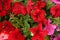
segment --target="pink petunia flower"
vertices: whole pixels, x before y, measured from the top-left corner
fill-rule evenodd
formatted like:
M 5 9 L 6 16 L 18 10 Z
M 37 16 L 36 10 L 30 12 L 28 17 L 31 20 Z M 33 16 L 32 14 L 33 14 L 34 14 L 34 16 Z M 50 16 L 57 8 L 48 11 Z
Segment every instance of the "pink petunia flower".
M 60 40 L 60 34 L 59 34 L 52 40 Z
M 44 28 L 48 31 L 48 35 L 53 35 L 54 31 L 55 30 L 57 26 L 53 24 L 50 24 L 51 20 L 48 20 L 48 24 L 44 26 L 46 27 Z
M 60 4 L 60 0 L 52 0 L 52 2 L 57 3 L 55 4 Z

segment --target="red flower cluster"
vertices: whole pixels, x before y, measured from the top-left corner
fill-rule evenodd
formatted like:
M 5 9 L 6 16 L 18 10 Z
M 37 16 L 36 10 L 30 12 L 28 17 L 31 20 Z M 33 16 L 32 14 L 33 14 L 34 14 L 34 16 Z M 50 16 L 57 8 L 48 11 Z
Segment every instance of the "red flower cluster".
M 19 29 L 14 27 L 9 21 L 4 21 L 4 23 L 1 23 L 0 21 L 1 26 L 0 24 L 0 39 L 3 40 L 24 40 L 24 36 L 20 33 Z M 3 38 L 2 39 L 2 37 L 3 37 Z
M 55 5 L 57 6 L 53 6 L 50 11 L 53 17 L 59 17 L 60 15 L 60 5 Z
M 37 1 L 34 5 L 33 7 L 33 11 L 31 12 L 31 16 L 34 21 L 39 23 L 44 21 L 45 19 L 45 11 L 42 9 L 45 7 L 46 3 L 41 1 Z
M 14 15 L 22 14 L 25 15 L 26 13 L 26 9 L 24 5 L 23 6 L 21 2 L 14 2 L 12 6 L 12 0 L 0 0 L 0 15 L 1 17 L 6 16 L 7 12 L 9 13 L 7 14 L 11 13 L 11 11 L 15 14 Z M 3 6 L 2 7 L 2 5 L 3 5 Z M 11 10 L 11 9 L 12 9 L 13 10 Z
M 43 9 L 41 8 L 45 7 L 46 3 L 41 1 L 37 1 L 36 3 L 31 0 L 28 0 L 27 7 L 26 5 L 27 9 L 27 12 L 30 16 L 32 12 L 32 11 L 36 9 Z
M 31 17 L 34 20 L 34 22 L 37 22 L 39 24 L 35 28 L 30 28 L 30 30 L 32 33 L 34 35 L 32 36 L 31 40 L 44 40 L 44 38 L 47 35 L 47 31 L 42 28 L 42 25 L 44 25 L 47 21 L 45 17 L 45 11 L 43 9 L 45 7 L 46 3 L 39 0 L 37 0 L 37 2 L 35 3 L 32 0 L 28 0 L 28 3 L 26 7 L 21 2 L 14 2 L 13 5 L 10 4 L 12 3 L 12 0 L 2 0 L 0 2 L 1 5 L 0 5 L 0 16 L 6 16 L 6 14 L 9 11 L 12 12 L 14 15 L 23 14 L 23 15 L 26 15 L 27 12 Z M 18 28 L 16 28 L 12 25 L 12 23 L 9 22 L 9 21 L 6 21 L 6 20 L 2 23 L 0 22 L 0 38 L 1 40 L 24 40 L 24 36 L 20 33 Z M 2 3 L 4 3 L 2 4 Z M 2 6 L 2 5 L 4 5 Z M 1 35 L 3 35 L 1 36 Z M 3 36 L 3 38 L 2 37 Z M 6 36 L 8 36 L 6 37 Z
M 39 24 L 34 28 L 30 28 L 30 32 L 32 33 L 32 37 L 31 40 L 44 40 L 44 39 L 47 34 L 47 30 L 44 30 L 42 25 L 47 25 L 44 23 L 47 23 L 47 21 L 45 17 L 45 11 L 42 9 L 45 7 L 46 3 L 41 1 L 36 1 L 38 2 L 34 3 L 33 7 L 32 12 L 30 10 L 31 14 L 31 18 L 35 21 L 33 22 L 37 22 Z

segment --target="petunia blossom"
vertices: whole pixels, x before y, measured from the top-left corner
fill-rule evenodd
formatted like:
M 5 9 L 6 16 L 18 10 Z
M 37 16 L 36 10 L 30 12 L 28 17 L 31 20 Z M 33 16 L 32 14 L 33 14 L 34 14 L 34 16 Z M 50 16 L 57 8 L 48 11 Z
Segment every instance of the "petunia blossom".
M 5 10 L 9 10 L 11 8 L 10 4 L 11 5 L 12 0 L 3 0 Z
M 32 0 L 28 0 L 28 2 L 26 8 L 28 14 L 31 15 L 31 13 L 33 6 L 32 8 L 33 3 Z
M 14 14 L 15 15 L 21 14 L 25 15 L 26 13 L 26 9 L 24 5 L 20 2 L 15 2 L 12 7 L 12 11 Z
M 52 40 L 60 40 L 60 34 L 59 34 Z
M 39 23 L 40 22 L 44 21 L 45 17 L 45 11 L 43 10 L 38 9 L 34 10 L 34 12 L 32 12 L 31 16 L 34 21 Z
M 52 2 L 57 3 L 55 4 L 60 4 L 60 0 L 52 0 Z
M 53 24 L 50 24 L 50 22 L 52 21 L 48 20 L 48 24 L 44 26 L 46 27 L 44 28 L 48 31 L 48 35 L 53 35 L 54 31 L 55 30 L 57 26 Z
M 31 40 L 44 40 L 44 38 L 47 34 L 47 31 L 42 29 L 42 24 L 37 24 L 39 25 L 34 28 L 30 28 L 30 33 L 31 31 L 33 35 L 32 36 Z

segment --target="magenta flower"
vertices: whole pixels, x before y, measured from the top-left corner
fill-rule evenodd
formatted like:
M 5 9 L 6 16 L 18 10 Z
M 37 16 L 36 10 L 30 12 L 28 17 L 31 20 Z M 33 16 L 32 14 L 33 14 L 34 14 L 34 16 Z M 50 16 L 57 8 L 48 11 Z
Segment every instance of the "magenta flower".
M 56 36 L 53 40 L 60 40 L 60 34 Z
M 52 2 L 57 3 L 55 4 L 60 4 L 60 0 L 52 0 Z
M 57 26 L 56 31 L 60 31 L 60 27 L 58 27 Z
M 48 35 L 53 35 L 54 31 L 55 30 L 57 26 L 53 24 L 50 24 L 50 22 L 52 21 L 48 20 L 48 24 L 46 25 L 45 26 L 45 30 L 49 31 L 48 32 Z

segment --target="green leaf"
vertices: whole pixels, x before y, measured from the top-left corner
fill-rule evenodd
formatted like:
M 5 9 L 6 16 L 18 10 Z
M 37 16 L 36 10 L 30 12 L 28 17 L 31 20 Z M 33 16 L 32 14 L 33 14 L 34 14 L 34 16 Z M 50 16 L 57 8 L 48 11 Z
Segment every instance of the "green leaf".
M 19 2 L 24 0 L 13 0 L 13 2 Z
M 55 29 L 54 34 L 57 35 L 58 35 L 58 33 Z
M 15 2 L 19 2 L 24 0 L 12 0 Z
M 50 40 L 50 38 L 51 37 L 47 36 L 46 35 L 45 40 Z
M 25 19 L 27 22 L 30 18 L 31 17 L 27 14 L 26 13 Z
M 33 0 L 31 1 L 36 2 L 38 0 Z
M 24 3 L 25 6 L 28 2 L 28 0 L 25 0 Z
M 60 28 L 60 17 L 56 18 L 54 18 L 53 23 L 53 24 L 57 24 Z
M 30 26 L 27 20 L 24 20 L 23 23 L 24 26 L 23 31 L 25 37 L 28 37 L 26 36 L 30 35 L 29 28 L 30 30 Z M 28 34 L 27 35 L 27 33 L 28 33 Z
M 51 7 L 51 6 L 55 5 L 49 0 L 46 0 L 47 4 L 46 8 L 48 11 Z

